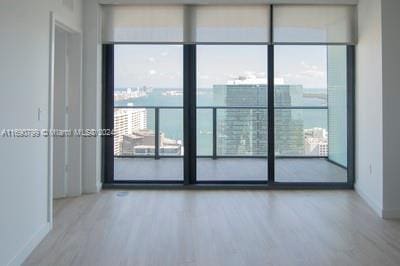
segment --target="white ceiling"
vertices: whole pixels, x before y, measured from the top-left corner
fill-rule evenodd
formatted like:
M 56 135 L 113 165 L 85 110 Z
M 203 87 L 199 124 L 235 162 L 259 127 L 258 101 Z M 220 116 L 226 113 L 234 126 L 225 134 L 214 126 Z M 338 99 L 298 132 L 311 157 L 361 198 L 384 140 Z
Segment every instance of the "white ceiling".
M 97 0 L 101 4 L 346 4 L 353 5 L 358 4 L 358 0 Z

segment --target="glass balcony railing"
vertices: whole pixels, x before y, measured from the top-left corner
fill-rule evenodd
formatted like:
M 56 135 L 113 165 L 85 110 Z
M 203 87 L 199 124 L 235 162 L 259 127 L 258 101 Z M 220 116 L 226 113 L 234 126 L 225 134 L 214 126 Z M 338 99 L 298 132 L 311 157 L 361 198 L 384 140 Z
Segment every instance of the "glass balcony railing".
M 224 107 L 202 106 L 197 108 L 197 156 L 206 158 L 235 157 L 253 157 L 266 158 L 268 154 L 268 112 L 267 107 Z M 175 106 L 123 106 L 114 108 L 114 157 L 153 157 L 157 159 L 163 157 L 183 157 L 184 153 L 183 128 L 183 107 Z M 323 106 L 309 107 L 275 107 L 275 156 L 280 157 L 328 157 L 327 107 Z

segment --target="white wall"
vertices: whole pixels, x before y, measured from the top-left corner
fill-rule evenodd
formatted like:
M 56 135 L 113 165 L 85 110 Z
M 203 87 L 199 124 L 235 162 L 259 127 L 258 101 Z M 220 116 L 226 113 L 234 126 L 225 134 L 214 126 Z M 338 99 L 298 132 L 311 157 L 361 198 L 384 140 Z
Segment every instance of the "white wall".
M 102 127 L 102 92 L 102 70 L 101 55 L 102 51 L 100 34 L 101 30 L 101 16 L 100 7 L 97 0 L 85 0 L 83 3 L 83 13 L 84 11 L 83 24 L 84 33 L 83 40 L 83 94 L 83 127 L 90 129 L 98 129 Z M 82 152 L 83 192 L 90 193 L 99 191 L 101 187 L 101 138 L 83 138 Z
M 399 139 L 400 133 L 400 107 L 399 103 L 400 97 L 400 54 L 398 50 L 400 46 L 400 18 L 398 14 L 400 7 L 400 0 L 360 0 L 358 10 L 359 32 L 359 42 L 357 46 L 356 72 L 357 76 L 356 101 L 356 189 L 360 194 L 373 208 L 379 215 L 385 218 L 400 218 L 400 179 L 398 163 L 399 159 L 400 143 Z
M 382 155 L 383 151 L 382 132 L 382 54 L 381 9 L 380 1 L 374 0 L 360 0 L 358 8 L 358 44 L 356 47 L 356 147 L 356 189 L 373 208 L 379 214 L 383 207 L 383 197 L 382 193 L 383 175 L 383 168 Z
M 400 0 L 382 0 L 382 51 L 383 95 L 383 174 L 384 178 L 383 187 L 383 216 L 389 218 L 400 218 L 400 170 L 399 166 L 400 150 L 400 91 L 400 18 L 399 14 L 400 8 Z
M 47 128 L 48 124 L 49 67 L 50 31 L 50 11 L 53 10 L 63 23 L 77 30 L 81 30 L 81 4 L 79 0 L 74 0 L 74 10 L 70 10 L 62 5 L 62 0 L 0 0 L 0 30 L 1 34 L 0 51 L 0 86 L 1 90 L 0 105 L 0 128 Z M 28 138 L 8 139 L 0 136 L 0 167 L 1 171 L 0 202 L 0 265 L 19 265 L 48 231 L 50 227 L 48 220 L 48 171 L 48 142 L 46 138 Z M 42 118 L 38 121 L 37 114 L 38 107 L 42 110 Z

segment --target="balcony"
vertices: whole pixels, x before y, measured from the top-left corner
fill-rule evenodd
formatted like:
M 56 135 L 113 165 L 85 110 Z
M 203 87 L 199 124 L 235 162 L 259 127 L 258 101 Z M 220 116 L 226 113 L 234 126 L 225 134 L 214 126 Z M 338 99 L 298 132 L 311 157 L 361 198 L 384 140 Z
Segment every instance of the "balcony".
M 197 163 L 197 171 L 198 181 L 267 181 L 267 159 L 257 158 L 220 158 L 216 159 L 204 158 L 198 158 Z M 347 182 L 347 170 L 323 158 L 279 158 L 275 160 L 276 181 L 281 182 Z M 176 181 L 178 177 L 182 177 L 183 169 L 183 158 L 164 158 L 157 160 L 150 158 L 115 158 L 114 165 L 114 173 L 117 181 L 129 181 L 133 180 L 142 181 L 150 180 L 165 181 Z
M 268 122 L 267 107 L 215 107 L 203 106 L 197 108 L 197 181 L 268 181 Z M 183 108 L 178 106 L 125 106 L 115 107 L 114 124 L 115 129 L 114 148 L 114 177 L 116 181 L 183 181 Z M 326 182 L 343 183 L 347 181 L 347 169 L 330 160 L 328 156 L 328 139 L 326 127 L 327 107 L 275 107 L 275 181 L 280 182 Z M 131 113 L 130 119 L 137 119 L 141 117 L 147 122 L 133 131 L 122 133 L 121 128 L 125 123 L 121 116 L 117 119 L 118 113 Z M 321 125 L 306 121 L 315 116 L 322 117 Z M 315 125 L 311 127 L 305 125 Z

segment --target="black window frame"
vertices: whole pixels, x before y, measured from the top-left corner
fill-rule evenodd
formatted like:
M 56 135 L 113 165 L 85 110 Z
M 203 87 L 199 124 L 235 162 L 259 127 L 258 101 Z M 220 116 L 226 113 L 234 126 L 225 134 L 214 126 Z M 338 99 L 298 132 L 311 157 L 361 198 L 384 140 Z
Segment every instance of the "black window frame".
M 196 93 L 197 75 L 196 52 L 196 44 L 183 44 L 184 87 L 183 104 L 184 142 L 184 168 L 183 181 L 141 180 L 134 180 L 126 181 L 114 180 L 114 159 L 113 136 L 103 136 L 102 175 L 105 188 L 121 185 L 127 185 L 133 187 L 163 187 L 167 185 L 177 187 L 198 187 L 225 188 L 229 187 L 256 188 L 328 188 L 333 189 L 338 188 L 345 189 L 354 187 L 354 178 L 355 174 L 354 163 L 354 121 L 354 102 L 355 80 L 354 76 L 355 70 L 355 45 L 346 45 L 347 57 L 347 176 L 347 182 L 276 182 L 275 177 L 275 137 L 275 130 L 274 126 L 275 116 L 275 110 L 280 108 L 274 106 L 274 45 L 283 45 L 282 44 L 265 44 L 268 55 L 268 149 L 268 173 L 266 181 L 196 181 L 196 160 L 200 157 L 196 153 L 196 114 L 197 110 Z M 113 130 L 114 98 L 114 48 L 114 44 L 103 44 L 103 128 Z M 299 45 L 322 45 L 320 44 L 295 44 Z M 156 159 L 160 158 L 156 151 Z

